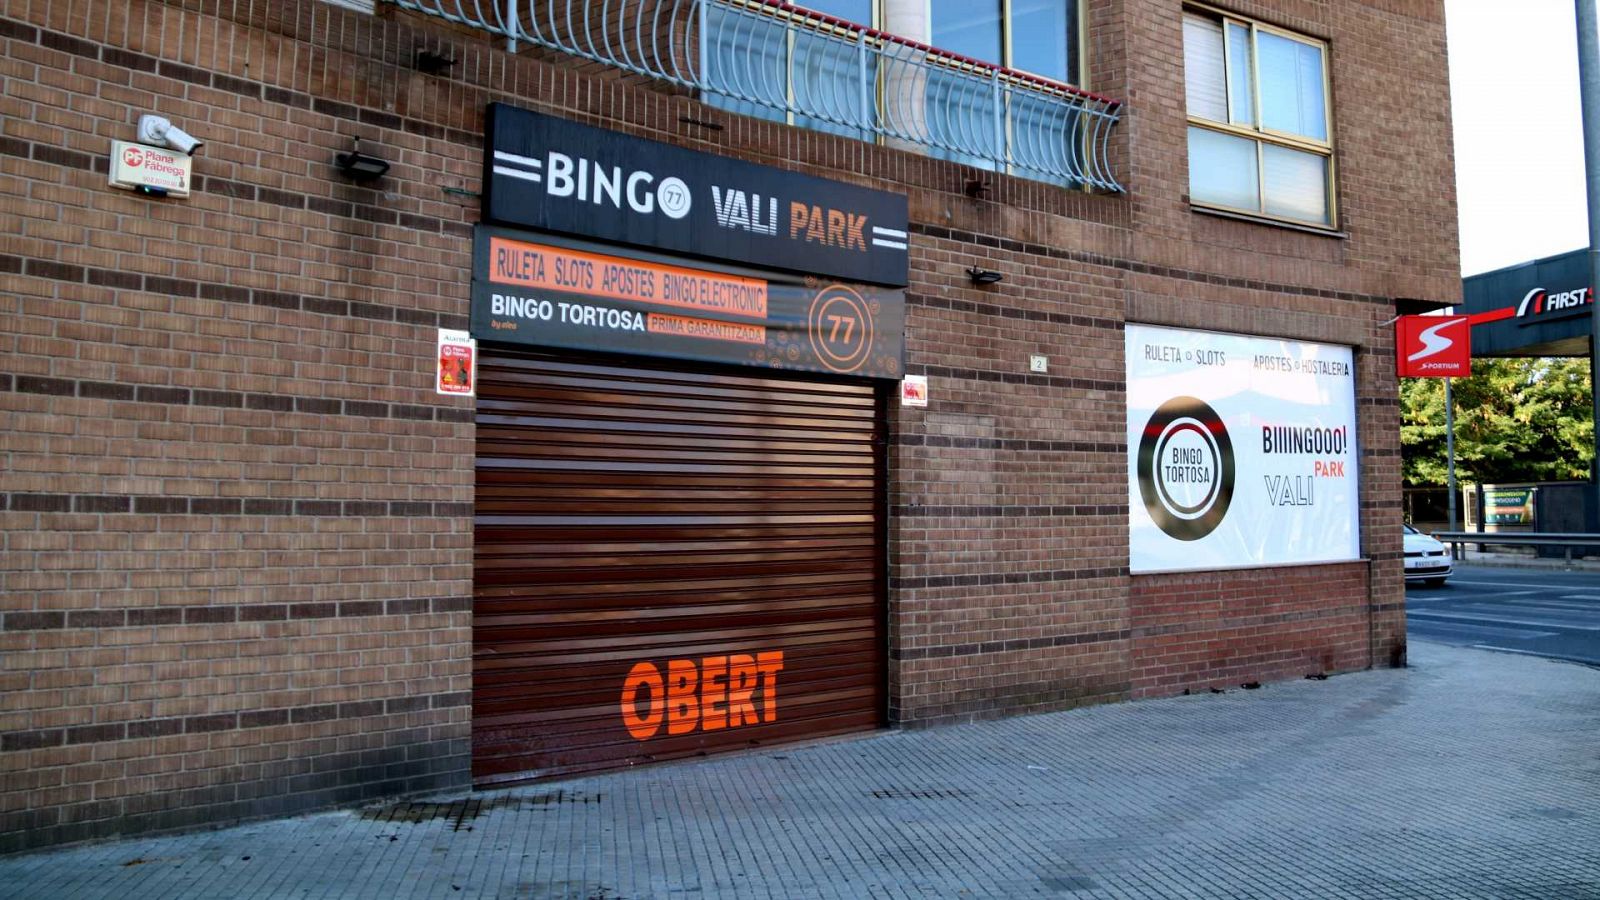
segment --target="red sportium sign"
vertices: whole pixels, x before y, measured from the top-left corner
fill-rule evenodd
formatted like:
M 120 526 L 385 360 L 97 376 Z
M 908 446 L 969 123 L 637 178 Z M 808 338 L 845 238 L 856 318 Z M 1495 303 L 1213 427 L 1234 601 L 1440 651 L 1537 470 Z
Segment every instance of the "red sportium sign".
M 1399 317 L 1396 327 L 1396 350 L 1397 374 L 1401 377 L 1468 377 L 1470 373 L 1470 318 L 1464 315 L 1450 316 L 1413 315 Z

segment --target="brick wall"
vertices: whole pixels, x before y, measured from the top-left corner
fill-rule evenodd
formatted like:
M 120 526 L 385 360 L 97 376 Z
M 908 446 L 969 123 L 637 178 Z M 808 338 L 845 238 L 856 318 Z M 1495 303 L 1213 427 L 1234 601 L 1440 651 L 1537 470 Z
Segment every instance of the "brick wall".
M 1341 236 L 1337 238 L 1199 214 L 1188 206 L 1181 32 L 1178 2 L 1091 2 L 1091 83 L 1095 90 L 1131 100 L 1120 130 L 1131 158 L 1123 173 L 1130 188 L 1124 212 L 1094 218 L 1028 214 L 1006 197 L 992 204 L 942 196 L 917 218 L 908 371 L 929 373 L 934 400 L 927 411 L 900 410 L 896 425 L 891 654 L 897 720 L 909 724 L 979 717 L 1005 710 L 1057 708 L 1103 699 L 1154 696 L 1221 685 L 1403 663 L 1405 654 L 1397 397 L 1390 320 L 1396 297 L 1452 302 L 1460 291 L 1442 7 L 1437 3 L 1238 2 L 1223 7 L 1330 41 Z M 1122 327 L 1128 321 L 1346 344 L 1356 349 L 1363 562 L 1293 569 L 1128 576 Z M 961 269 L 976 263 L 1007 276 L 990 289 L 969 286 Z M 1030 352 L 1051 357 L 1049 376 L 1025 371 Z
M 408 128 L 397 114 L 330 104 L 320 85 L 347 72 L 270 20 L 246 29 L 176 5 L 134 4 L 6 4 L 0 26 L 4 129 L 0 145 L 0 358 L 3 561 L 0 850 L 465 784 L 469 716 L 472 406 L 434 397 L 428 367 L 436 327 L 464 325 L 459 299 L 471 208 L 438 190 L 437 180 L 466 177 L 441 125 Z M 140 112 L 161 112 L 204 140 L 192 198 L 158 201 L 105 186 L 109 140 L 129 137 Z M 381 191 L 332 178 L 331 156 L 359 134 L 398 162 Z M 302 30 L 359 25 L 359 16 L 303 3 Z
M 1243 683 L 1280 680 L 1367 667 L 1371 648 L 1368 613 L 1367 562 L 1294 568 L 1271 568 L 1238 573 L 1208 572 L 1144 576 L 1134 580 L 1132 598 L 1131 694 L 1135 697 L 1161 696 L 1187 690 L 1236 687 Z
M 464 327 L 485 103 L 498 99 L 671 142 L 909 194 L 913 224 L 907 370 L 931 377 L 928 410 L 896 409 L 891 431 L 890 703 L 893 720 L 912 726 L 1397 662 L 1404 656 L 1397 400 L 1388 320 L 1397 296 L 1451 302 L 1459 293 L 1442 16 L 1439 2 L 1239 2 L 1237 10 L 1332 41 L 1342 239 L 1216 218 L 1187 207 L 1179 4 L 1155 0 L 1091 0 L 1091 86 L 1129 102 L 1112 149 L 1129 194 L 1099 197 L 993 174 L 983 199 L 967 198 L 963 166 L 712 111 L 679 93 L 525 54 L 380 4 L 377 17 L 308 0 L 47 4 L 0 0 L 0 423 L 0 850 L 313 807 L 466 783 L 470 711 L 472 443 L 471 402 L 434 397 L 429 363 L 435 327 Z M 1302 569 L 1131 577 L 1128 573 L 1122 327 L 1130 321 L 1334 342 L 1356 347 L 1365 562 Z M 204 141 L 192 198 L 156 201 L 105 187 L 107 151 L 148 110 L 167 115 Z M 330 161 L 356 138 L 395 167 L 375 189 L 338 180 Z M 445 48 L 459 63 L 439 76 L 413 69 L 416 47 Z M 975 289 L 963 271 L 975 264 L 1004 273 L 1001 285 Z M 1050 357 L 1048 374 L 1026 373 L 1030 352 Z

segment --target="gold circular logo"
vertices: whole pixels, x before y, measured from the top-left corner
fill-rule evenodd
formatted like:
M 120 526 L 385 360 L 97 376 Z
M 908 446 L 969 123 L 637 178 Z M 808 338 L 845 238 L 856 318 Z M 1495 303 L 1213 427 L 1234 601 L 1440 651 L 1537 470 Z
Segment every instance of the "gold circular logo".
M 818 292 L 808 311 L 808 333 L 811 345 L 821 363 L 835 372 L 848 373 L 860 369 L 868 360 L 874 336 L 874 319 L 868 304 L 854 289 L 835 283 Z

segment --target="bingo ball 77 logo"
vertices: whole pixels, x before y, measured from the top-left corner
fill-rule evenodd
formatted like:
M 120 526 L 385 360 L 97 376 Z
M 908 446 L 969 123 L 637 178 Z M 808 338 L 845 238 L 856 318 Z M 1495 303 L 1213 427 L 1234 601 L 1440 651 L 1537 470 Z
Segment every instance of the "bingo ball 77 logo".
M 1164 533 L 1178 540 L 1191 541 L 1205 537 L 1217 528 L 1229 509 L 1235 482 L 1235 459 L 1231 441 L 1219 415 L 1209 405 L 1195 397 L 1173 397 L 1158 407 L 1147 422 L 1139 439 L 1136 468 L 1141 498 L 1152 520 Z

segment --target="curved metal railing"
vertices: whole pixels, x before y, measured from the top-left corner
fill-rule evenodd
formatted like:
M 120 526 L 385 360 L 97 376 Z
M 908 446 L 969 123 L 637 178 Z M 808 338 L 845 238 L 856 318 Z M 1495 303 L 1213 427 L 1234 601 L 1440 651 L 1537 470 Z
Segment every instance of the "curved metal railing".
M 508 38 L 512 49 L 524 42 L 698 91 L 703 101 L 727 110 L 891 145 L 921 147 L 934 156 L 1043 181 L 1119 192 L 1123 189 L 1108 165 L 1110 135 L 1120 116 L 1120 102 L 1056 82 L 989 64 L 774 0 L 386 0 L 397 6 Z

